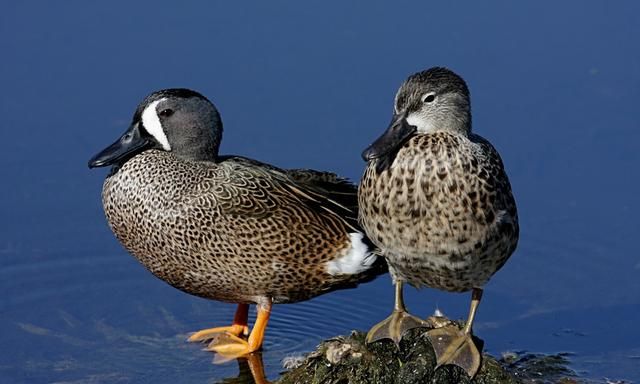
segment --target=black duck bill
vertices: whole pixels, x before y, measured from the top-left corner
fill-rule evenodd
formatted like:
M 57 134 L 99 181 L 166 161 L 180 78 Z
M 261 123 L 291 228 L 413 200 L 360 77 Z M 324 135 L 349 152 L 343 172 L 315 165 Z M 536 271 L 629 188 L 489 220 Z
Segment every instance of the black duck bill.
M 394 114 L 394 115 L 390 124 L 386 131 L 365 150 L 362 154 L 363 160 L 368 161 L 373 160 L 389 154 L 401 147 L 416 131 L 417 127 L 409 124 L 406 119 L 406 115 L 404 114 Z
M 140 129 L 140 123 L 135 121 L 119 139 L 90 159 L 88 164 L 89 168 L 109 166 L 118 163 L 131 157 L 145 150 L 156 146 L 155 141 L 147 134 Z

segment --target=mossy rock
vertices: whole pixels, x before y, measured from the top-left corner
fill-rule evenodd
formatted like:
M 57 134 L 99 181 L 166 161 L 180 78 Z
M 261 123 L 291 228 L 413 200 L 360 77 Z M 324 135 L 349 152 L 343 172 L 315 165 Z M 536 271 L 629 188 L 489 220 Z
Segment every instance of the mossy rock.
M 364 341 L 366 334 L 354 331 L 349 337 L 338 337 L 324 341 L 295 368 L 283 374 L 276 384 L 353 384 L 378 383 L 383 384 L 442 383 L 463 384 L 467 383 L 490 384 L 509 384 L 534 382 L 520 375 L 514 376 L 511 372 L 518 374 L 517 370 L 523 368 L 514 361 L 497 360 L 489 355 L 483 355 L 481 368 L 472 381 L 463 369 L 455 366 L 445 366 L 435 369 L 436 361 L 434 353 L 423 329 L 415 329 L 406 333 L 398 347 L 389 339 L 367 345 Z M 536 383 L 569 382 L 564 380 L 575 375 L 565 367 L 567 360 L 552 359 L 554 373 L 562 366 L 563 378 L 553 377 L 546 380 L 537 375 Z M 540 361 L 528 354 L 527 362 Z M 547 356 L 541 360 L 546 361 Z

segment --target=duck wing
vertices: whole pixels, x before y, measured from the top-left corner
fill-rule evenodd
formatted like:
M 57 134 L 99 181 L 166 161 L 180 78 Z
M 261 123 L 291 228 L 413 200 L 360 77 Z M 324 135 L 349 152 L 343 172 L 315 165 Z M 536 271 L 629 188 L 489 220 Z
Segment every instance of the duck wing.
M 213 188 L 219 208 L 226 214 L 267 217 L 284 204 L 295 204 L 311 210 L 322 216 L 329 216 L 357 232 L 363 232 L 357 222 L 357 187 L 347 180 L 332 173 L 305 169 L 284 170 L 252 159 L 238 156 L 226 156 L 220 158 L 215 177 L 220 179 Z

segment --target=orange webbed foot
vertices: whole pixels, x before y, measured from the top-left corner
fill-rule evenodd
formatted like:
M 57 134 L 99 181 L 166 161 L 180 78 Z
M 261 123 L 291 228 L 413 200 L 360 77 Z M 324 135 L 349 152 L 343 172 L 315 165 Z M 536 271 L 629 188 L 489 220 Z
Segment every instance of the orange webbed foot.
M 218 335 L 226 333 L 238 337 L 242 336 L 246 337 L 249 333 L 249 329 L 247 324 L 248 320 L 248 304 L 239 304 L 235 314 L 233 324 L 230 326 L 224 326 L 200 330 L 192 334 L 186 341 L 192 342 L 203 341 L 216 338 Z

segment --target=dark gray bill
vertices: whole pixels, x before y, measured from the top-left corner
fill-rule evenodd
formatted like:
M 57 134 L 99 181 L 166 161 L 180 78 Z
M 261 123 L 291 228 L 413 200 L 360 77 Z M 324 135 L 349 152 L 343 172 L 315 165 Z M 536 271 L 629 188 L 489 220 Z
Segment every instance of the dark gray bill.
M 416 127 L 408 123 L 404 114 L 400 114 L 398 115 L 394 115 L 390 124 L 386 131 L 366 149 L 363 151 L 362 156 L 365 161 L 369 161 L 386 155 L 397 149 L 416 131 Z
M 142 134 L 139 123 L 133 123 L 123 135 L 115 142 L 90 159 L 88 164 L 89 168 L 108 166 L 125 160 L 146 149 L 154 147 L 155 145 L 154 141 Z

